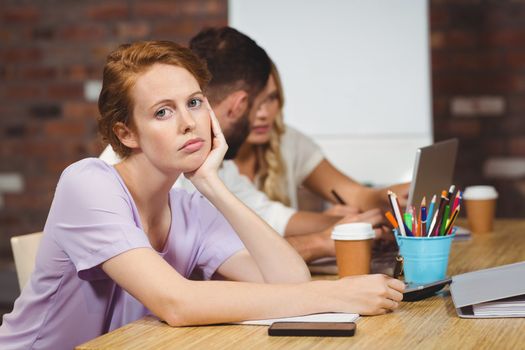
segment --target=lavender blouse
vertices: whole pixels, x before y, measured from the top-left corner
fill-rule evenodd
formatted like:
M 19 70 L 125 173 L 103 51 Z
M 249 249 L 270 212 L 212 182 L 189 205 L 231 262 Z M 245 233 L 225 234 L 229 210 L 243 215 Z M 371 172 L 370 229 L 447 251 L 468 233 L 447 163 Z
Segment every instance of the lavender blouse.
M 96 158 L 87 158 L 71 165 L 62 174 L 55 193 L 36 260 L 36 266 L 30 280 L 15 303 L 13 311 L 5 315 L 0 330 L 0 349 L 72 349 L 77 345 L 142 317 L 150 312 L 138 301 L 121 288 L 102 271 L 101 264 L 111 258 L 132 249 L 144 247 L 152 249 L 147 237 L 142 228 L 137 208 L 121 177 L 113 167 Z M 244 248 L 241 241 L 223 216 L 198 191 L 191 195 L 184 191 L 173 189 L 169 195 L 172 219 L 169 235 L 163 251 L 158 253 L 183 276 L 200 275 L 205 279 L 210 279 L 218 267 L 231 256 Z

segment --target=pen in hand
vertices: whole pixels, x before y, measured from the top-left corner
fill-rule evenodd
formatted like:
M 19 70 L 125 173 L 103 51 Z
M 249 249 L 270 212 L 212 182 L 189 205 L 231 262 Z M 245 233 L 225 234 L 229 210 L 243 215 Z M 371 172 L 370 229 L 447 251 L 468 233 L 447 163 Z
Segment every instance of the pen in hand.
M 338 203 L 342 205 L 346 205 L 347 204 L 339 195 L 335 190 L 331 190 L 331 192 L 335 198 Z

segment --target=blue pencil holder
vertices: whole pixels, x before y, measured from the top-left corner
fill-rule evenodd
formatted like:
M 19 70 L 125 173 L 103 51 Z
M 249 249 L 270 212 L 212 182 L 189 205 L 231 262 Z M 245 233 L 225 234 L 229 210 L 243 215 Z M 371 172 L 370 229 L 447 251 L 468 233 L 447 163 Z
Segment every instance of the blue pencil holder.
M 395 232 L 396 241 L 399 247 L 399 253 L 403 258 L 403 266 L 405 282 L 419 284 L 425 284 L 444 279 L 446 275 L 451 244 L 455 234 L 456 229 L 455 227 L 450 235 L 443 236 L 421 237 L 408 237 L 402 236 Z

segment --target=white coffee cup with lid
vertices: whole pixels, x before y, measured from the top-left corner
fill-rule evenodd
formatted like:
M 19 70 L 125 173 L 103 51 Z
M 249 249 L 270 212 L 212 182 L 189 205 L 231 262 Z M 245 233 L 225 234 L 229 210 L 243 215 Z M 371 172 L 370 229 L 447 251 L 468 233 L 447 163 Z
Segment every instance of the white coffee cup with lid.
M 462 197 L 465 203 L 468 223 L 470 228 L 473 233 L 482 233 L 491 232 L 493 229 L 493 224 L 498 194 L 496 190 L 493 186 L 471 186 L 466 187 Z

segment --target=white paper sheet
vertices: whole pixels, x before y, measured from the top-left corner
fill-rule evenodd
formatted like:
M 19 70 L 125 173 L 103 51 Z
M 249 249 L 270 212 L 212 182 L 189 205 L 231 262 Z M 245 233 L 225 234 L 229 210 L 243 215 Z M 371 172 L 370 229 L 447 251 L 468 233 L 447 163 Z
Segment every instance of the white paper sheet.
M 249 325 L 270 325 L 275 322 L 355 322 L 359 318 L 359 314 L 347 313 L 320 313 L 318 314 L 314 314 L 302 316 L 271 319 L 256 320 L 252 320 L 237 322 L 234 324 Z
M 525 295 L 509 298 L 502 300 L 482 303 L 473 305 L 473 309 L 474 315 L 479 316 L 516 316 L 525 317 Z

